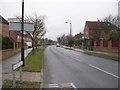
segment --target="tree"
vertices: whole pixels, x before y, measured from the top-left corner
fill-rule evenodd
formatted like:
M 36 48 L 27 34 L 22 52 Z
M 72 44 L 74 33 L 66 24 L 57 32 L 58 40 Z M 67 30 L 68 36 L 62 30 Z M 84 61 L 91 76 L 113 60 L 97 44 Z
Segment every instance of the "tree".
M 120 17 L 119 16 L 115 16 L 109 15 L 105 17 L 100 21 L 109 22 L 118 27 L 120 26 L 119 23 L 120 25 L 119 21 Z
M 44 23 L 45 17 L 46 16 L 41 16 L 36 14 L 36 13 L 32 16 L 27 16 L 24 21 L 26 22 L 30 22 L 34 24 L 34 31 L 32 32 L 27 32 L 30 36 L 32 40 L 32 41 L 33 55 L 34 53 L 34 48 L 35 46 L 37 50 L 37 44 L 39 39 L 40 41 L 40 38 L 44 36 L 46 34 L 45 25 L 45 21 Z M 17 16 L 16 14 L 16 18 L 20 19 L 20 15 Z
M 108 40 L 116 40 L 120 39 L 119 35 L 120 37 L 120 33 L 116 30 L 111 30 L 108 34 L 107 36 Z
M 35 13 L 33 16 L 28 16 L 26 19 L 26 21 L 31 22 L 34 24 L 34 29 L 33 33 L 29 32 L 27 33 L 31 36 L 33 43 L 32 41 L 33 49 L 33 54 L 34 52 L 34 44 L 37 50 L 37 45 L 39 38 L 40 38 L 45 35 L 46 31 L 45 30 L 45 22 L 44 24 L 45 17 L 44 16 L 40 16 Z

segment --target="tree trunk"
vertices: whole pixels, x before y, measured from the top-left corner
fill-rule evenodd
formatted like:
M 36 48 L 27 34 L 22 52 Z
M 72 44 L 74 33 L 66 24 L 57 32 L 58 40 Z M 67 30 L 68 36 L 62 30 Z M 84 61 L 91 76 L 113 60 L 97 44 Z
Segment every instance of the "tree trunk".
M 37 50 L 37 40 L 35 41 L 36 47 Z
M 33 51 L 32 49 L 33 52 L 33 56 L 35 54 L 34 45 L 34 40 L 35 42 L 34 35 L 34 31 L 33 34 L 32 45 Z

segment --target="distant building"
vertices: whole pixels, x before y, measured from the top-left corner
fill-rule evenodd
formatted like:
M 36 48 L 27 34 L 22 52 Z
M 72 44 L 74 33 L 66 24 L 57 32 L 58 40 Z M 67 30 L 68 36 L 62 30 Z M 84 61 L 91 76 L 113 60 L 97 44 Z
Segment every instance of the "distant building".
M 73 38 L 75 40 L 82 39 L 84 35 L 84 34 L 80 32 L 81 33 L 76 34 Z

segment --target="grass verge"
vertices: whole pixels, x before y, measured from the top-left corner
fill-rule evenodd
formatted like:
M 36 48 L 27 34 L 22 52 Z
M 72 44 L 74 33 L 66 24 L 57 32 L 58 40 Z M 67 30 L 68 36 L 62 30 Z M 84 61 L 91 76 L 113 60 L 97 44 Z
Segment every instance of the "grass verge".
M 103 58 L 110 59 L 117 61 L 119 61 L 120 56 L 119 58 L 119 56 L 108 55 L 99 53 L 91 52 L 83 52 L 86 54 L 96 56 Z
M 35 54 L 33 56 L 32 52 L 29 53 L 25 60 L 25 65 L 22 69 L 23 71 L 34 72 L 40 72 L 41 70 L 43 59 L 44 50 L 46 46 L 40 46 L 42 47 L 37 47 L 39 48 L 35 50 Z
M 40 83 L 38 82 L 26 82 L 20 83 L 20 81 L 16 81 L 16 88 L 27 88 L 25 89 L 30 88 L 35 88 L 32 90 L 36 89 L 34 90 L 39 90 L 40 88 Z M 5 90 L 7 89 L 5 88 L 12 88 L 12 80 L 5 80 L 3 86 L 2 85 L 2 90 L 6 89 Z

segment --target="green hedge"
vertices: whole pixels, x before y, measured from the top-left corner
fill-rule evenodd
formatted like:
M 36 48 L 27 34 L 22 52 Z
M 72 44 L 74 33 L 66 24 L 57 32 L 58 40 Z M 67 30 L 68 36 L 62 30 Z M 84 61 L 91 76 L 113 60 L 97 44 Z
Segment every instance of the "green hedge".
M 82 45 L 82 40 L 76 39 L 78 40 L 74 40 L 74 44 L 75 46 L 79 46 Z
M 2 46 L 2 50 L 7 49 L 13 48 L 13 41 L 8 37 L 4 36 L 0 36 L 0 43 Z M 1 48 L 0 47 L 0 49 L 1 49 Z

